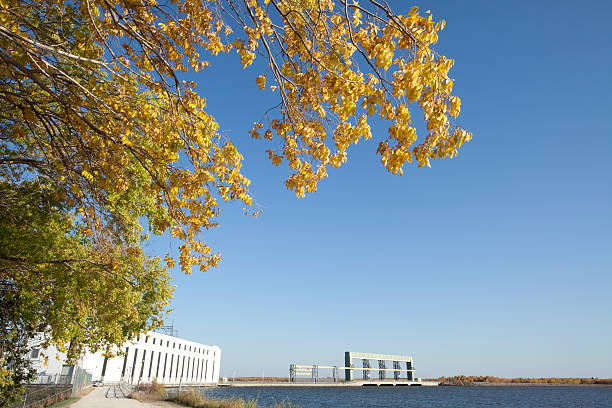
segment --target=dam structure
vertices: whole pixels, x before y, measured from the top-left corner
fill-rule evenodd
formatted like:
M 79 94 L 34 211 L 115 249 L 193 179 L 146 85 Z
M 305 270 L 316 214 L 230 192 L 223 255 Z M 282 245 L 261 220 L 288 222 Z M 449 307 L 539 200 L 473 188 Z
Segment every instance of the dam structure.
M 414 368 L 412 356 L 393 355 L 366 353 L 351 352 L 347 351 L 345 354 L 345 380 L 349 382 L 354 380 L 354 369 L 353 360 L 358 359 L 362 360 L 363 380 L 369 380 L 373 371 L 378 371 L 379 380 L 385 381 L 387 372 L 391 372 L 395 381 L 400 380 L 402 374 L 405 372 L 407 381 L 414 381 Z M 370 367 L 370 360 L 378 361 L 378 368 Z M 387 368 L 387 362 L 392 362 L 393 368 Z M 404 363 L 406 368 L 402 369 Z
M 347 351 L 345 355 L 345 361 L 344 366 L 306 365 L 290 364 L 289 384 L 307 386 L 317 385 L 324 386 L 438 386 L 438 381 L 423 381 L 419 378 L 415 378 L 414 362 L 412 356 L 353 352 Z M 321 378 L 319 370 L 331 370 L 333 376 Z M 340 378 L 340 372 L 344 370 L 344 379 Z M 361 374 L 361 378 L 356 378 L 356 373 Z M 361 367 L 355 365 L 355 362 L 360 362 Z

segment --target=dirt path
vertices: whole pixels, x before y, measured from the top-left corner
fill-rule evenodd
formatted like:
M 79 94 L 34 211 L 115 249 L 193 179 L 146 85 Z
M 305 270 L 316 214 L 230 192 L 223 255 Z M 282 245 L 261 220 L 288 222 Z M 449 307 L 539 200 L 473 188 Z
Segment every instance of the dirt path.
M 84 396 L 74 403 L 70 405 L 70 408 L 142 408 L 177 407 L 177 405 L 169 402 L 142 402 L 129 398 L 122 392 L 121 388 L 115 385 L 108 385 L 108 386 L 96 388 L 91 392 Z

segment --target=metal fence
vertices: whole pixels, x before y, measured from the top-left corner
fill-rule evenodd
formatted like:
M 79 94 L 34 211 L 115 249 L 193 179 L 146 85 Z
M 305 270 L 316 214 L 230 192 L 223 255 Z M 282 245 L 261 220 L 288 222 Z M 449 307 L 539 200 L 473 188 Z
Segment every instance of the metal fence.
M 68 375 L 44 375 L 40 376 L 30 385 L 26 387 L 26 392 L 19 401 L 9 406 L 8 408 L 42 408 L 47 407 L 55 403 L 76 395 L 83 390 L 91 386 L 92 375 L 87 371 L 79 367 L 75 367 L 72 374 Z
M 19 401 L 8 406 L 8 408 L 39 408 L 46 407 L 55 403 L 61 401 L 70 397 L 72 393 L 72 386 L 60 385 L 42 385 L 34 387 L 27 387 L 26 392 Z
M 117 384 L 123 394 L 123 395 L 128 396 L 132 392 L 135 387 L 134 386 L 123 381 L 121 381 Z
M 76 367 L 73 374 L 72 385 L 72 397 L 84 389 L 91 386 L 92 380 L 92 374 L 85 370 L 79 367 Z

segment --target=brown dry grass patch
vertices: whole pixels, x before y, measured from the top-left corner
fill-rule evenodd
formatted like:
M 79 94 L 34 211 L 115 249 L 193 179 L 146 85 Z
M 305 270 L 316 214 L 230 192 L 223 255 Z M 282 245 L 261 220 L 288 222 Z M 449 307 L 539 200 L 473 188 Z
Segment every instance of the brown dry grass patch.
M 154 380 L 151 384 L 145 384 L 139 385 L 136 389 L 130 393 L 129 397 L 141 401 L 165 401 L 167 398 L 165 387 Z
M 153 383 L 140 385 L 136 390 L 130 393 L 129 397 L 141 401 L 167 401 L 193 408 L 260 408 L 256 399 L 246 401 L 242 398 L 220 399 L 210 399 L 203 395 L 195 392 L 193 389 L 181 392 L 173 396 L 167 396 L 164 386 L 153 380 Z M 300 408 L 290 402 L 275 402 L 271 408 Z

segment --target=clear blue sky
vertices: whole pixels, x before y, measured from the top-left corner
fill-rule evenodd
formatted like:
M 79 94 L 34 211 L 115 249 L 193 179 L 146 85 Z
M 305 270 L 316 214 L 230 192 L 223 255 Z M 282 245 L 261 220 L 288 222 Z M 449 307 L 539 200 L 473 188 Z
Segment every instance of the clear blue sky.
M 224 257 L 219 269 L 184 277 L 178 269 L 173 272 L 176 289 L 171 317 L 183 337 L 222 347 L 222 375 L 288 375 L 289 363 L 342 364 L 344 351 L 409 354 L 415 358 L 418 377 L 464 374 L 508 376 L 612 376 L 612 90 L 611 2 L 605 1 L 546 1 L 530 2 L 484 1 L 447 1 L 393 2 L 397 13 L 406 12 L 415 4 L 448 22 L 436 50 L 454 59 L 455 92 L 463 101 L 460 122 L 475 134 L 471 143 L 465 145 L 456 159 L 431 163 L 433 168 L 406 168 L 402 177 L 387 174 L 375 153 L 378 140 L 385 136 L 386 126 L 374 127 L 375 140 L 351 148 L 349 164 L 331 172 L 315 194 L 299 200 L 283 187 L 288 168 L 273 168 L 263 151 L 269 147 L 248 137 L 248 128 L 275 100 L 263 98 L 254 82 L 258 67 L 242 72 L 234 55 L 213 60 L 213 66 L 194 78 L 209 103 L 210 111 L 245 156 L 244 171 L 252 180 L 252 192 L 265 211 L 258 219 L 243 216 L 238 205 L 224 209 L 220 228 L 204 236 Z M 149 249 L 158 256 L 177 249 L 178 243 L 159 238 Z

